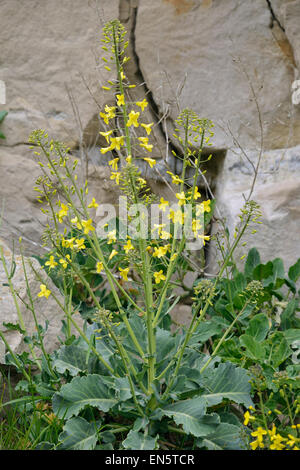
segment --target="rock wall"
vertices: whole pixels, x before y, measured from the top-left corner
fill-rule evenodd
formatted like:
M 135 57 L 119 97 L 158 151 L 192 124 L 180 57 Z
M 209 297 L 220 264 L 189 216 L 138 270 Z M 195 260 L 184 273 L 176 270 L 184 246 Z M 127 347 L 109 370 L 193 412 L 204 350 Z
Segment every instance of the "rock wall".
M 133 99 L 147 97 L 149 103 L 149 119 L 155 122 L 155 156 L 160 162 L 149 176 L 151 187 L 160 193 L 166 191 L 156 168 L 163 169 L 166 162 L 179 171 L 180 167 L 171 156 L 174 122 L 179 108 L 190 107 L 202 116 L 212 119 L 216 125 L 212 160 L 206 176 L 217 199 L 219 211 L 225 215 L 232 232 L 244 194 L 250 194 L 258 157 L 260 161 L 253 197 L 262 203 L 264 224 L 256 235 L 248 240 L 248 245 L 258 245 L 265 259 L 275 252 L 290 264 L 300 256 L 298 237 L 300 229 L 299 197 L 300 155 L 300 105 L 292 103 L 292 85 L 300 76 L 300 0 L 152 0 L 64 0 L 40 1 L 2 0 L 0 23 L 0 79 L 6 83 L 7 102 L 0 109 L 10 111 L 0 127 L 7 138 L 0 142 L 0 204 L 4 207 L 0 235 L 9 245 L 22 234 L 28 254 L 41 251 L 40 238 L 44 221 L 35 201 L 32 189 L 37 171 L 27 144 L 30 132 L 36 128 L 46 128 L 49 133 L 69 145 L 75 155 L 81 156 L 83 172 L 89 159 L 88 173 L 93 193 L 101 203 L 115 201 L 116 193 L 108 191 L 111 186 L 101 162 L 99 150 L 101 124 L 98 118 L 99 111 L 107 101 L 113 102 L 114 97 L 101 91 L 101 85 L 107 76 L 101 64 L 101 28 L 107 20 L 119 17 L 128 31 L 132 59 L 126 72 L 130 79 L 144 84 L 131 93 Z M 210 246 L 209 270 L 215 269 L 215 248 Z

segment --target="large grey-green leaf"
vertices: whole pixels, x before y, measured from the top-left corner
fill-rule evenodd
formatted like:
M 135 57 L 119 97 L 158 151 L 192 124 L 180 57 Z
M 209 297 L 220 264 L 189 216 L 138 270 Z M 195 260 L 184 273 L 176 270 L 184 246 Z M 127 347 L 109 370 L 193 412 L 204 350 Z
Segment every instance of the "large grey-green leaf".
M 61 444 L 59 447 L 60 450 L 91 450 L 95 448 L 97 441 L 97 431 L 95 423 L 88 423 L 84 418 L 80 417 L 74 417 L 67 421 L 63 428 L 63 432 L 59 436 L 59 440 Z
M 156 413 L 157 417 L 167 416 L 172 417 L 177 425 L 182 425 L 184 430 L 188 434 L 192 434 L 197 437 L 205 436 L 213 431 L 219 423 L 219 417 L 216 415 L 206 415 L 206 401 L 201 397 L 194 398 L 180 401 L 161 407 Z
M 258 250 L 255 248 L 251 248 L 249 251 L 245 265 L 244 270 L 244 272 L 247 278 L 252 278 L 252 273 L 256 266 L 260 264 L 260 256 Z
M 58 372 L 62 374 L 68 371 L 72 376 L 76 376 L 80 372 L 96 372 L 95 367 L 96 369 L 97 358 L 93 355 L 88 355 L 88 351 L 78 346 L 74 345 L 64 346 L 59 350 L 57 357 L 53 362 L 53 366 Z
M 255 315 L 249 322 L 249 324 L 245 332 L 246 334 L 252 337 L 257 341 L 262 341 L 265 339 L 270 328 L 269 320 L 267 316 L 263 313 Z
M 251 386 L 249 382 L 250 378 L 246 370 L 240 368 L 229 362 L 219 364 L 219 366 L 214 369 L 206 369 L 202 375 L 201 385 L 205 388 L 205 392 L 202 396 L 206 401 L 208 406 L 212 406 L 221 402 L 226 398 L 240 404 L 244 404 L 247 408 L 253 404 L 250 396 Z
M 265 347 L 251 336 L 245 334 L 241 336 L 240 336 L 239 340 L 241 345 L 245 348 L 245 355 L 250 358 L 256 360 L 263 360 L 265 357 Z
M 241 438 L 241 429 L 237 426 L 230 424 L 225 423 L 221 423 L 216 429 L 215 431 L 204 438 L 198 441 L 198 447 L 205 447 L 209 450 L 241 450 L 243 442 Z
M 54 413 L 61 418 L 63 417 L 68 418 L 77 414 L 86 406 L 92 406 L 97 408 L 102 411 L 106 412 L 114 406 L 118 402 L 114 397 L 114 391 L 106 385 L 104 383 L 101 376 L 96 374 L 80 377 L 76 377 L 69 383 L 61 387 L 60 391 L 53 396 L 52 404 Z
M 150 436 L 145 436 L 143 433 L 131 430 L 122 444 L 123 445 L 125 449 L 140 450 L 151 450 L 155 449 L 156 443 L 156 438 L 154 438 Z

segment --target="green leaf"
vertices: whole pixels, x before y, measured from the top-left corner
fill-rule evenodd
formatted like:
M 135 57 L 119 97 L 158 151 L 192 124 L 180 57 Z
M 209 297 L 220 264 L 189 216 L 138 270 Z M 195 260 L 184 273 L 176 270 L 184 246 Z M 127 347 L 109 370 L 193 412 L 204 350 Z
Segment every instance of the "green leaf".
M 265 350 L 264 346 L 257 341 L 251 336 L 244 334 L 239 338 L 240 342 L 241 345 L 246 349 L 245 354 L 248 357 L 255 360 L 263 360 L 265 357 Z
M 188 434 L 192 434 L 197 437 L 205 436 L 214 430 L 219 423 L 219 417 L 216 415 L 206 415 L 206 400 L 201 397 L 195 397 L 195 398 L 179 401 L 162 407 L 155 412 L 155 417 L 160 418 L 164 415 L 170 417 L 172 417 L 177 425 L 182 425 L 184 430 Z
M 205 342 L 210 338 L 222 332 L 222 326 L 213 321 L 207 321 L 203 322 L 200 322 L 200 323 L 192 337 L 190 341 L 189 342 L 189 346 L 199 343 L 203 343 Z
M 81 410 L 87 406 L 95 407 L 102 411 L 107 412 L 118 402 L 114 397 L 114 392 L 105 384 L 100 375 L 93 374 L 81 377 L 76 377 L 69 383 L 62 386 L 59 392 L 56 393 L 53 397 L 52 404 L 54 413 L 60 418 L 68 418 L 75 415 L 76 416 Z
M 156 438 L 154 438 L 150 436 L 145 436 L 143 433 L 131 430 L 122 444 L 125 449 L 140 450 L 151 450 L 155 449 L 156 443 Z
M 207 390 L 201 397 L 205 399 L 208 406 L 214 406 L 223 401 L 223 399 L 228 399 L 240 404 L 244 404 L 247 408 L 253 404 L 250 396 L 251 386 L 249 382 L 250 378 L 246 370 L 240 368 L 229 362 L 219 364 L 215 369 L 206 369 L 202 375 L 201 385 Z
M 0 131 L 0 138 L 2 139 L 6 139 L 5 135 Z
M 244 272 L 247 278 L 252 279 L 253 269 L 254 271 L 255 267 L 261 263 L 260 256 L 258 251 L 255 247 L 251 249 L 250 248 L 247 258 L 244 269 Z
M 289 330 L 285 330 L 283 333 L 286 339 L 288 344 L 290 345 L 295 341 L 296 341 L 300 340 L 300 330 L 298 329 L 287 329 Z
M 88 423 L 84 418 L 80 417 L 75 417 L 68 420 L 63 428 L 63 432 L 59 436 L 59 441 L 62 443 L 59 447 L 60 450 L 92 450 L 95 448 L 97 441 L 97 428 L 95 423 Z
M 95 366 L 98 359 L 94 356 L 89 356 L 87 351 L 78 346 L 72 345 L 68 346 L 64 346 L 59 350 L 57 358 L 53 361 L 53 366 L 61 375 L 67 371 L 73 376 L 77 375 L 81 372 L 94 372 Z
M 281 328 L 283 329 L 287 329 L 292 327 L 293 325 L 294 327 L 293 322 L 295 318 L 295 314 L 296 310 L 298 307 L 298 299 L 291 299 L 288 304 L 284 310 L 281 314 L 280 318 L 281 320 Z
M 120 401 L 124 401 L 132 397 L 129 383 L 127 376 L 122 378 L 116 378 L 115 381 L 116 386 L 116 390 L 118 394 Z
M 204 446 L 209 450 L 241 450 L 243 442 L 241 438 L 241 429 L 237 426 L 230 424 L 225 423 L 221 423 L 214 432 L 209 435 L 203 439 L 199 440 L 198 445 L 202 447 Z
M 283 332 L 277 331 L 270 337 L 268 341 L 270 348 L 270 352 L 268 352 L 268 357 L 270 362 L 273 367 L 277 367 L 285 361 L 292 353 L 292 351 L 289 346 Z
M 288 275 L 290 279 L 294 282 L 297 282 L 300 276 L 300 259 L 298 259 L 298 260 L 294 265 L 289 268 Z
M 249 321 L 249 325 L 245 331 L 246 334 L 252 337 L 257 341 L 263 341 L 266 337 L 270 327 L 269 322 L 268 316 L 262 313 L 256 315 Z

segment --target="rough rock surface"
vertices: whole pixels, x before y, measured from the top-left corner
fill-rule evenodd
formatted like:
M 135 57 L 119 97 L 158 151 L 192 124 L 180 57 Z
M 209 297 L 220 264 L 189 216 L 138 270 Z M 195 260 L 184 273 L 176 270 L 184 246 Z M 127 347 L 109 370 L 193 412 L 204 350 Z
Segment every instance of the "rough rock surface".
M 38 323 L 44 327 L 47 320 L 49 323 L 48 329 L 45 335 L 44 345 L 47 352 L 51 352 L 59 346 L 58 336 L 64 336 L 61 332 L 62 324 L 64 313 L 50 294 L 48 300 L 44 297 L 36 297 L 40 290 L 40 286 L 41 282 L 37 279 L 26 258 L 25 263 L 29 287 L 34 303 Z M 0 259 L 0 328 L 14 353 L 21 353 L 25 350 L 28 351 L 27 347 L 22 340 L 22 335 L 17 331 L 7 330 L 3 323 L 19 324 L 19 319 L 16 307 L 9 287 L 7 284 L 7 278 L 3 263 Z M 36 332 L 35 323 L 32 313 L 26 307 L 29 303 L 29 299 L 24 278 L 24 274 L 21 255 L 14 256 L 15 269 L 12 281 L 15 290 L 17 294 L 17 300 L 27 333 L 26 334 L 30 336 Z M 38 261 L 32 258 L 31 261 L 35 270 L 39 272 L 44 280 L 46 279 L 48 288 L 53 292 L 60 302 L 64 302 L 62 296 L 44 271 L 40 267 Z M 4 258 L 9 274 L 11 271 L 12 253 L 8 247 L 0 240 L 0 249 L 3 249 Z M 5 362 L 4 356 L 6 349 L 2 339 L 0 339 L 0 364 Z M 77 318 L 78 324 L 82 325 L 81 319 Z
M 283 259 L 286 270 L 300 258 L 299 230 L 300 224 L 300 146 L 289 149 L 266 151 L 262 155 L 257 181 L 250 199 L 256 201 L 260 206 L 262 214 L 261 220 L 262 224 L 250 224 L 242 240 L 248 242 L 245 247 L 239 246 L 236 253 L 237 260 L 254 246 L 259 250 L 263 262 L 279 257 Z M 216 197 L 218 201 L 218 210 L 217 217 L 225 217 L 231 235 L 239 219 L 240 210 L 250 193 L 254 175 L 253 167 L 238 148 L 227 154 L 217 187 Z M 213 242 L 210 247 L 208 272 L 213 272 L 217 270 L 218 253 Z M 248 152 L 248 159 L 256 166 L 258 157 L 257 153 Z M 217 232 L 220 227 L 216 223 L 212 231 Z M 254 234 L 250 234 L 253 229 L 258 231 Z
M 300 141 L 300 110 L 291 121 L 291 87 L 295 74 L 295 64 L 287 52 L 290 46 L 286 37 L 275 37 L 274 31 L 270 28 L 271 14 L 267 1 L 257 0 L 247 2 L 240 0 L 188 0 L 184 1 L 170 0 L 140 0 L 135 31 L 136 48 L 142 72 L 148 86 L 152 91 L 156 103 L 162 109 L 167 103 L 172 122 L 177 115 L 176 89 L 184 83 L 179 99 L 182 106 L 191 108 L 204 117 L 210 118 L 217 124 L 214 145 L 220 148 L 227 148 L 233 144 L 228 126 L 246 148 L 256 148 L 259 132 L 259 123 L 256 106 L 251 87 L 255 90 L 256 99 L 259 103 L 265 134 L 265 149 L 286 147 L 286 136 L 292 126 L 294 133 L 290 145 L 297 145 Z M 295 45 L 300 38 L 298 8 L 299 1 L 287 4 L 288 29 Z
M 118 16 L 118 0 L 103 0 L 99 2 L 71 0 L 45 2 L 8 0 L 1 2 L 0 36 L 1 50 L 0 79 L 6 83 L 7 104 L 4 109 L 10 111 L 1 128 L 6 136 L 5 145 L 13 145 L 26 142 L 33 129 L 40 128 L 46 129 L 58 139 L 63 139 L 67 144 L 75 145 L 78 140 L 78 123 L 75 117 L 70 97 L 72 97 L 80 115 L 81 126 L 84 129 L 97 111 L 95 100 L 104 102 L 99 81 L 105 78 L 104 69 L 99 67 L 102 27 L 105 22 Z

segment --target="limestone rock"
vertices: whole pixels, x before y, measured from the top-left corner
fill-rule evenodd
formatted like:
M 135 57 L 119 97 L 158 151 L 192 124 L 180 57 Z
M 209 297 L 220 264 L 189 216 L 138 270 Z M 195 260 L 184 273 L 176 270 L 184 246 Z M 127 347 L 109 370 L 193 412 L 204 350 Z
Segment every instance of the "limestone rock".
M 267 151 L 262 154 L 260 168 L 251 198 L 259 204 L 262 212 L 261 225 L 250 225 L 242 240 L 248 242 L 245 247 L 239 246 L 236 252 L 236 261 L 251 248 L 255 246 L 261 254 L 262 262 L 266 262 L 278 257 L 283 258 L 286 270 L 300 258 L 300 247 L 299 243 L 300 221 L 300 146 L 288 149 Z M 220 174 L 217 186 L 216 198 L 218 202 L 217 207 L 216 217 L 225 217 L 231 236 L 238 221 L 238 217 L 245 200 L 249 195 L 254 175 L 252 165 L 246 160 L 241 151 L 236 149 L 227 154 L 224 164 L 223 170 Z M 215 246 L 211 243 L 209 258 L 209 273 L 217 270 L 216 262 L 219 257 Z M 255 166 L 257 162 L 258 154 L 253 152 L 247 152 L 248 157 Z M 221 228 L 216 223 L 213 227 L 214 232 Z M 258 231 L 254 234 L 250 234 L 253 229 Z
M 76 0 L 37 2 L 30 0 L 25 3 L 18 0 L 3 0 L 1 4 L 0 33 L 1 52 L 0 77 L 6 84 L 6 104 L 0 107 L 10 112 L 1 126 L 6 138 L 5 145 L 12 145 L 27 142 L 29 134 L 36 128 L 48 129 L 49 133 L 71 145 L 75 145 L 80 135 L 71 100 L 78 111 L 83 130 L 98 111 L 96 103 L 103 104 L 108 98 L 101 89 L 102 81 L 108 77 L 101 63 L 101 42 L 102 28 L 105 22 L 118 17 L 119 2 L 115 0 L 103 0 L 99 2 Z
M 296 110 L 295 117 L 291 120 L 291 85 L 294 79 L 295 64 L 287 52 L 287 37 L 276 39 L 270 26 L 271 14 L 266 1 L 256 0 L 249 2 L 238 0 L 228 0 L 224 2 L 209 0 L 196 1 L 192 0 L 179 1 L 175 0 L 140 0 L 135 33 L 136 50 L 142 72 L 148 87 L 152 92 L 155 102 L 162 112 L 167 103 L 170 117 L 173 122 L 178 113 L 177 104 L 178 99 L 182 106 L 191 108 L 203 117 L 213 120 L 216 125 L 216 131 L 213 143 L 220 148 L 229 148 L 233 143 L 228 127 L 245 148 L 256 148 L 259 137 L 259 120 L 251 86 L 255 91 L 256 98 L 260 108 L 265 135 L 265 149 L 285 148 L 287 135 L 292 128 L 291 146 L 299 145 L 300 141 L 300 109 Z M 300 20 L 295 4 L 300 2 L 291 2 L 286 6 L 289 17 L 287 28 L 296 43 L 296 28 Z M 179 87 L 184 84 L 181 92 Z
M 44 297 L 36 297 L 40 290 L 40 286 L 41 282 L 37 279 L 26 258 L 25 262 L 29 286 L 34 303 L 38 324 L 44 327 L 47 320 L 49 323 L 48 329 L 45 335 L 44 344 L 47 352 L 51 352 L 57 348 L 60 344 L 58 336 L 64 337 L 61 332 L 62 324 L 62 320 L 65 315 L 51 295 L 47 299 Z M 17 331 L 8 330 L 2 323 L 19 324 L 19 319 L 16 307 L 7 282 L 7 278 L 2 261 L 0 259 L 0 328 L 14 353 L 21 353 L 28 350 L 28 348 L 22 339 L 22 335 Z M 18 295 L 17 299 L 22 317 L 26 328 L 26 334 L 30 336 L 36 332 L 36 330 L 33 316 L 30 310 L 26 307 L 29 303 L 21 256 L 14 256 L 15 270 L 12 281 L 15 290 Z M 31 261 L 35 270 L 41 274 L 42 278 L 47 280 L 47 286 L 53 292 L 60 302 L 64 302 L 63 298 L 46 273 L 40 266 L 38 261 L 32 258 Z M 8 272 L 11 272 L 12 253 L 8 247 L 0 240 L 0 246 L 3 250 L 4 257 Z M 4 363 L 5 345 L 0 338 L 0 363 Z M 82 326 L 81 318 L 79 316 L 76 321 Z

